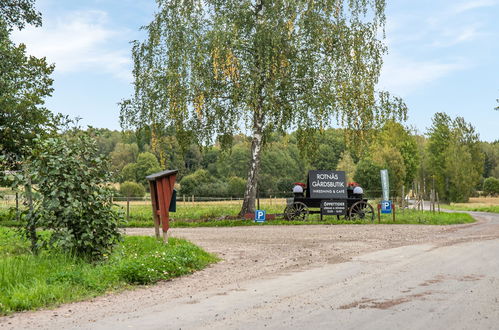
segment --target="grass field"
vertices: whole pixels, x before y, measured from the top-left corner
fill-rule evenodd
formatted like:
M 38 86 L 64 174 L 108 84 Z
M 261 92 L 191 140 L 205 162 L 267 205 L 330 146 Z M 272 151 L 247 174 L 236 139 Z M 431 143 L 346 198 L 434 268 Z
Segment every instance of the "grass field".
M 480 197 L 478 198 L 470 198 L 470 201 L 467 203 L 456 203 L 446 204 L 442 205 L 442 208 L 461 211 L 479 211 L 486 212 L 499 213 L 499 197 Z
M 236 200 L 234 201 L 190 202 L 177 202 L 177 212 L 170 214 L 171 220 L 170 227 L 216 227 L 259 225 L 250 220 L 242 220 L 237 217 L 240 210 L 242 201 Z M 293 225 L 316 224 L 349 224 L 372 223 L 369 221 L 352 221 L 338 220 L 332 216 L 324 217 L 324 221 L 320 221 L 320 214 L 310 214 L 307 221 L 285 221 L 282 216 L 286 203 L 286 199 L 261 199 L 260 208 L 267 211 L 267 214 L 277 214 L 277 218 L 261 225 Z M 397 210 L 396 223 L 409 224 L 432 224 L 441 225 L 473 222 L 472 217 L 461 214 L 450 215 L 443 213 L 434 214 L 427 212 L 423 213 L 407 209 L 403 211 Z M 130 202 L 129 217 L 128 221 L 122 224 L 123 227 L 153 227 L 151 202 L 145 201 Z M 14 226 L 19 223 L 12 220 L 7 214 L 7 210 L 0 210 L 0 225 L 9 226 Z M 391 215 L 382 215 L 380 223 L 393 223 Z M 117 206 L 126 214 L 126 202 L 117 202 Z M 376 218 L 374 223 L 378 223 Z
M 250 220 L 245 220 L 237 219 L 237 215 L 241 207 L 241 201 L 226 201 L 222 202 L 194 202 L 196 203 L 181 202 L 177 204 L 177 212 L 170 214 L 171 219 L 170 227 L 217 227 L 238 226 L 261 225 L 295 225 L 318 224 L 360 224 L 371 223 L 371 221 L 363 220 L 356 221 L 340 220 L 333 216 L 326 217 L 320 222 L 320 214 L 310 214 L 307 221 L 290 221 L 284 220 L 282 216 L 277 216 L 275 220 L 271 220 L 261 224 L 256 224 Z M 396 212 L 396 223 L 403 224 L 424 224 L 445 225 L 474 222 L 473 218 L 466 214 L 455 214 L 423 212 L 407 210 Z M 130 219 L 126 225 L 129 227 L 153 227 L 151 205 L 136 204 L 130 206 Z M 261 200 L 260 208 L 267 211 L 267 214 L 283 214 L 286 203 L 285 199 Z M 381 215 L 381 222 L 386 224 L 393 223 L 392 215 Z M 377 218 L 374 223 L 378 223 Z
M 105 262 L 90 264 L 81 259 L 65 254 L 44 252 L 38 256 L 32 255 L 29 251 L 27 242 L 22 239 L 14 229 L 0 228 L 0 315 L 5 315 L 17 311 L 30 310 L 93 297 L 111 291 L 118 291 L 135 285 L 148 284 L 191 273 L 217 261 L 217 258 L 185 240 L 170 238 L 168 245 L 162 244 L 151 237 L 125 237 L 123 242 Z

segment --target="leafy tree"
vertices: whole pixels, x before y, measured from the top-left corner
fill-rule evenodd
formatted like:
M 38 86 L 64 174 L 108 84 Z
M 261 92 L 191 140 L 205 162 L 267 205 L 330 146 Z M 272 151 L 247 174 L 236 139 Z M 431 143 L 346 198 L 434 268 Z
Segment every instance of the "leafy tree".
M 111 167 L 112 171 L 117 173 L 121 172 L 126 165 L 135 162 L 137 158 L 139 151 L 137 144 L 127 144 L 119 142 L 115 146 L 114 150 L 110 154 Z M 132 181 L 136 181 L 133 178 Z
M 152 22 L 145 28 L 149 37 L 143 42 L 133 42 L 135 89 L 132 99 L 123 101 L 121 105 L 122 127 L 143 127 L 148 125 L 159 134 L 162 127 L 172 125 L 181 144 L 187 147 L 192 140 L 208 144 L 217 134 L 223 150 L 230 147 L 234 133 L 240 131 L 242 122 L 251 133 L 251 147 L 245 194 L 241 214 L 254 210 L 257 182 L 264 142 L 275 131 L 282 132 L 293 126 L 298 128 L 302 146 L 310 141 L 310 136 L 327 124 L 338 122 L 359 132 L 358 136 L 377 123 L 377 119 L 392 116 L 404 117 L 406 109 L 400 99 L 391 99 L 387 93 L 376 93 L 375 88 L 382 65 L 382 56 L 387 49 L 378 38 L 382 33 L 385 21 L 385 0 L 310 1 L 306 0 L 277 1 L 255 0 L 190 0 L 167 0 L 158 2 L 159 8 Z
M 158 161 L 155 155 L 149 152 L 141 153 L 137 156 L 136 179 L 137 182 L 142 182 L 146 183 L 146 176 L 154 173 L 162 171 Z
M 27 200 L 34 198 L 33 204 L 25 216 L 27 221 L 26 231 L 32 242 L 33 250 L 37 250 L 40 242 L 59 248 L 63 251 L 71 251 L 81 256 L 96 260 L 109 253 L 120 238 L 118 227 L 120 216 L 114 208 L 111 201 L 112 190 L 107 187 L 110 178 L 108 166 L 108 162 L 99 154 L 95 141 L 86 133 L 76 130 L 71 134 L 66 134 L 62 136 L 43 139 L 36 138 L 34 142 L 36 146 L 23 162 L 24 172 L 16 174 L 14 186 L 26 186 Z M 48 236 L 37 236 L 36 227 L 42 227 L 47 229 L 52 233 Z M 30 193 L 32 187 L 36 188 L 36 195 Z
M 355 173 L 353 178 L 355 182 L 359 183 L 363 187 L 366 192 L 371 192 L 373 195 L 381 191 L 381 178 L 380 171 L 382 168 L 370 159 L 361 159 L 357 165 Z
M 34 6 L 35 0 L 3 0 L 0 3 L 0 22 L 7 27 L 11 27 L 15 26 L 19 29 L 23 29 L 26 24 L 31 24 L 35 26 L 41 26 L 42 22 L 40 13 L 35 10 Z
M 400 178 L 399 181 L 407 186 L 410 186 L 416 177 L 419 163 L 419 155 L 416 140 L 409 130 L 399 123 L 390 120 L 386 122 L 380 131 L 374 135 L 372 144 L 370 150 L 370 154 L 374 155 L 384 148 L 393 149 L 399 153 L 403 160 L 403 171 L 401 168 L 402 166 L 398 165 L 400 168 L 397 175 L 401 175 L 405 171 L 405 176 Z M 381 160 L 380 166 L 383 162 Z
M 336 169 L 336 170 L 345 171 L 346 173 L 346 178 L 347 182 L 352 182 L 356 169 L 356 165 L 353 160 L 349 152 L 350 151 L 346 151 L 342 153 Z
M 212 176 L 205 170 L 201 169 L 191 174 L 183 177 L 180 182 L 180 193 L 186 195 L 197 195 L 197 187 L 210 184 L 213 180 Z
M 144 197 L 145 193 L 145 189 L 144 186 L 138 183 L 130 181 L 127 181 L 121 184 L 120 185 L 120 194 L 126 197 Z
M 394 196 L 398 196 L 401 191 L 405 181 L 406 175 L 406 169 L 403 156 L 401 154 L 397 149 L 391 146 L 386 145 L 381 149 L 376 152 L 373 156 L 373 159 L 376 164 L 382 168 L 388 170 L 389 178 L 389 184 L 391 192 Z
M 478 135 L 471 124 L 465 122 L 463 118 L 459 117 L 453 120 L 445 114 L 441 113 L 437 113 L 434 117 L 432 125 L 428 132 L 429 137 L 428 142 L 428 172 L 433 184 L 434 179 L 436 189 L 441 199 L 453 202 L 463 202 L 467 201 L 478 183 L 483 172 L 484 156 L 480 147 Z
M 50 76 L 54 70 L 54 65 L 48 65 L 45 59 L 26 55 L 26 48 L 24 44 L 17 46 L 10 40 L 10 34 L 12 27 L 23 28 L 27 24 L 41 25 L 41 17 L 33 7 L 34 0 L 5 0 L 0 3 L 0 110 L 0 149 L 4 155 L 12 157 L 11 166 L 24 155 L 23 148 L 33 145 L 34 138 L 38 135 L 47 135 L 55 129 L 50 120 L 51 116 L 50 111 L 43 107 L 45 97 L 50 96 L 53 90 L 51 86 L 53 81 Z
M 344 138 L 337 130 L 330 129 L 325 131 L 318 139 L 318 145 L 316 145 L 316 152 L 312 154 L 311 166 L 316 169 L 325 170 L 336 169 L 341 156 L 345 149 L 345 145 Z
M 495 196 L 499 195 L 499 179 L 493 177 L 489 177 L 484 180 L 483 187 L 483 191 L 486 195 Z
M 119 176 L 119 181 L 121 182 L 132 181 L 136 181 L 137 179 L 137 163 L 130 163 L 126 165 L 125 165 L 122 170 Z
M 237 177 L 230 177 L 228 180 L 228 192 L 230 196 L 237 197 L 243 196 L 246 183 L 244 179 Z

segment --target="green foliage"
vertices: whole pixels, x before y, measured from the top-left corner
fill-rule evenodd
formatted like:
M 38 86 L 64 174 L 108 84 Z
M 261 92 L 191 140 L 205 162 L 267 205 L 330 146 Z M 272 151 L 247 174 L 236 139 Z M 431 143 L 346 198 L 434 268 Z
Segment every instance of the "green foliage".
M 377 192 L 381 190 L 381 178 L 380 171 L 382 168 L 370 159 L 364 159 L 359 161 L 357 165 L 356 170 L 354 176 L 354 181 L 360 184 L 363 188 L 365 192 Z
M 106 186 L 110 178 L 107 161 L 100 156 L 94 140 L 86 133 L 76 130 L 67 132 L 64 136 L 45 139 L 35 139 L 36 147 L 24 161 L 24 174 L 18 174 L 14 185 L 30 187 L 32 184 L 36 189 L 34 204 L 25 216 L 27 223 L 27 230 L 34 244 L 37 238 L 33 232 L 34 227 L 43 227 L 51 230 L 52 234 L 49 239 L 44 240 L 48 245 L 56 247 L 64 251 L 72 251 L 76 254 L 91 259 L 99 259 L 110 252 L 120 238 L 118 227 L 120 216 L 112 207 L 111 199 L 112 191 Z
M 0 3 L 0 25 L 4 25 L 8 27 L 14 26 L 20 29 L 24 28 L 26 23 L 31 24 L 35 26 L 41 26 L 41 14 L 34 9 L 34 4 L 35 0 L 3 0 Z
M 409 130 L 401 124 L 394 121 L 390 120 L 373 136 L 373 141 L 370 148 L 371 157 L 381 166 L 388 169 L 390 173 L 391 186 L 398 192 L 403 184 L 407 187 L 411 186 L 416 176 L 419 162 L 419 155 L 416 140 Z
M 63 303 L 80 300 L 103 294 L 112 290 L 120 290 L 135 284 L 149 284 L 187 274 L 205 267 L 209 264 L 219 260 L 214 256 L 184 240 L 171 238 L 166 246 L 151 237 L 125 237 L 124 242 L 110 255 L 101 263 L 89 263 L 84 260 L 70 255 L 59 253 L 43 253 L 38 256 L 34 256 L 26 252 L 28 243 L 24 241 L 12 231 L 0 228 L 0 297 L 0 315 L 9 314 L 13 312 L 48 307 Z M 2 248 L 5 241 L 20 248 L 14 250 L 9 247 L 6 251 Z
M 115 145 L 114 149 L 110 154 L 111 168 L 114 172 L 118 173 L 123 170 L 125 166 L 136 161 L 139 152 L 137 144 L 128 144 L 119 142 Z M 100 149 L 105 148 L 105 146 L 100 146 Z M 132 179 L 135 180 L 135 178 Z
M 484 180 L 483 187 L 483 192 L 487 195 L 495 196 L 499 195 L 499 179 L 497 179 L 493 177 L 489 177 Z
M 136 181 L 146 183 L 146 176 L 164 170 L 160 166 L 158 161 L 155 155 L 149 152 L 145 152 L 139 154 L 137 158 L 136 175 Z
M 239 197 L 243 196 L 246 183 L 247 182 L 243 179 L 238 177 L 233 176 L 235 177 L 230 177 L 228 180 L 228 191 L 229 195 L 235 197 Z
M 130 181 L 136 181 L 137 177 L 136 172 L 137 174 L 137 164 L 135 163 L 130 163 L 126 165 L 125 165 L 122 170 L 120 175 L 119 178 L 121 182 Z
M 484 156 L 479 144 L 478 136 L 472 125 L 465 122 L 463 118 L 459 117 L 453 120 L 447 115 L 443 113 L 438 113 L 434 115 L 432 127 L 428 131 L 429 136 L 427 149 L 428 155 L 428 182 L 435 182 L 435 187 L 439 194 L 440 199 L 453 202 L 463 202 L 467 201 L 477 185 L 483 172 L 484 160 Z
M 353 160 L 349 152 L 345 151 L 346 152 L 343 152 L 338 163 L 336 170 L 343 171 L 347 172 L 346 173 L 346 178 L 347 182 L 352 182 L 356 169 L 356 165 Z
M 127 181 L 121 184 L 120 185 L 120 190 L 119 188 L 120 193 L 122 196 L 131 197 L 144 197 L 145 193 L 145 189 L 144 186 L 135 182 L 129 181 Z
M 54 69 L 54 65 L 48 65 L 44 57 L 40 59 L 26 54 L 26 48 L 24 44 L 17 46 L 10 40 L 10 33 L 4 23 L 5 17 L 0 16 L 0 145 L 0 153 L 9 157 L 9 162 L 12 168 L 25 154 L 26 147 L 33 146 L 35 135 L 47 135 L 54 132 L 54 128 L 50 120 L 52 116 L 49 110 L 43 107 L 45 97 L 50 96 L 53 90 L 52 85 L 53 80 L 50 76 Z M 8 15 L 7 21 L 20 27 L 24 26 L 24 18 L 29 22 L 34 21 L 38 22 L 31 7 L 22 9 L 17 6 L 22 5 L 27 6 L 33 1 L 21 1 L 17 3 L 10 0 L 5 4 L 2 0 L 0 7 L 0 15 Z
M 375 90 L 386 48 L 379 38 L 385 22 L 385 1 L 350 0 L 334 4 L 328 0 L 310 2 L 302 0 L 258 2 L 254 4 L 237 1 L 158 1 L 158 12 L 151 23 L 145 27 L 148 35 L 145 41 L 133 43 L 135 92 L 131 99 L 122 102 L 120 119 L 123 127 L 152 127 L 152 141 L 165 132 L 165 127 L 173 127 L 179 143 L 185 149 L 193 142 L 210 144 L 216 136 L 222 149 L 228 149 L 232 145 L 234 134 L 241 131 L 241 120 L 252 131 L 250 161 L 246 175 L 230 174 L 248 178 L 242 213 L 253 209 L 264 143 L 275 132 L 283 132 L 294 126 L 302 132 L 314 133 L 324 128 L 323 123 L 338 123 L 352 129 L 353 136 L 364 136 L 360 132 L 376 127 L 382 119 L 389 117 L 405 118 L 406 108 L 400 99 L 394 99 L 386 92 L 379 93 Z M 299 145 L 311 144 L 311 139 L 300 139 Z

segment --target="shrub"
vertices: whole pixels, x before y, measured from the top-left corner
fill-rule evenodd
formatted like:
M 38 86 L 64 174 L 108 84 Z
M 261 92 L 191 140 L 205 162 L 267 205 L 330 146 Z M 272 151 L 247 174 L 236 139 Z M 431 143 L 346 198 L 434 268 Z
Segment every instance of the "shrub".
M 499 194 L 499 179 L 493 177 L 489 177 L 484 180 L 483 186 L 483 190 L 486 195 L 490 195 L 495 196 Z
M 36 252 L 40 242 L 50 246 L 59 248 L 64 251 L 71 251 L 77 255 L 86 257 L 93 260 L 99 259 L 105 255 L 110 253 L 113 247 L 120 239 L 120 234 L 118 230 L 120 215 L 113 207 L 111 200 L 113 194 L 107 183 L 110 179 L 109 163 L 99 154 L 96 142 L 88 133 L 75 129 L 60 136 L 43 139 L 36 139 L 35 147 L 23 163 L 24 169 L 23 174 L 17 174 L 14 185 L 27 187 L 26 192 L 29 196 L 30 187 L 36 187 L 36 191 L 33 195 L 33 205 L 25 215 L 27 236 L 32 241 L 32 249 Z M 39 236 L 36 231 L 36 227 L 43 227 L 51 231 L 51 235 L 47 237 Z
M 246 180 L 243 179 L 236 176 L 232 177 L 230 177 L 228 181 L 228 192 L 231 196 L 235 197 L 239 197 L 243 196 L 245 190 L 246 184 Z
M 127 181 L 121 184 L 120 185 L 120 193 L 122 196 L 129 197 L 143 197 L 145 194 L 145 190 L 144 186 L 138 183 L 130 181 Z

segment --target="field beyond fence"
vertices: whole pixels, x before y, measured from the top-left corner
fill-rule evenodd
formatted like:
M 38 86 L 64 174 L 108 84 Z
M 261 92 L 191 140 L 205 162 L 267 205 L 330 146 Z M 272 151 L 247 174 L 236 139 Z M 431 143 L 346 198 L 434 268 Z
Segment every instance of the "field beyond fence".
M 252 220 L 243 220 L 238 216 L 242 205 L 242 199 L 226 198 L 194 198 L 186 196 L 185 201 L 181 198 L 177 199 L 177 211 L 170 213 L 170 227 L 211 227 L 255 225 Z M 275 220 L 269 221 L 264 224 L 286 225 L 321 224 L 344 224 L 371 223 L 371 219 L 365 219 L 354 221 L 339 219 L 335 216 L 325 216 L 321 222 L 319 214 L 309 214 L 307 221 L 286 221 L 283 216 L 286 205 L 286 198 L 273 198 L 260 198 L 257 208 L 264 210 L 269 214 L 277 215 Z M 122 213 L 126 221 L 121 226 L 126 227 L 153 227 L 151 199 L 147 198 L 114 198 L 113 202 Z M 454 213 L 456 214 L 423 212 L 409 209 L 397 209 L 396 224 L 421 224 L 444 225 L 474 222 L 473 218 L 466 214 Z M 16 226 L 21 223 L 7 213 L 9 209 L 16 206 L 15 196 L 0 200 L 0 225 Z M 381 216 L 381 223 L 393 223 L 392 215 L 385 214 Z M 377 200 L 370 200 L 376 210 Z M 25 207 L 22 202 L 18 202 L 21 208 Z M 378 222 L 376 217 L 374 223 Z

